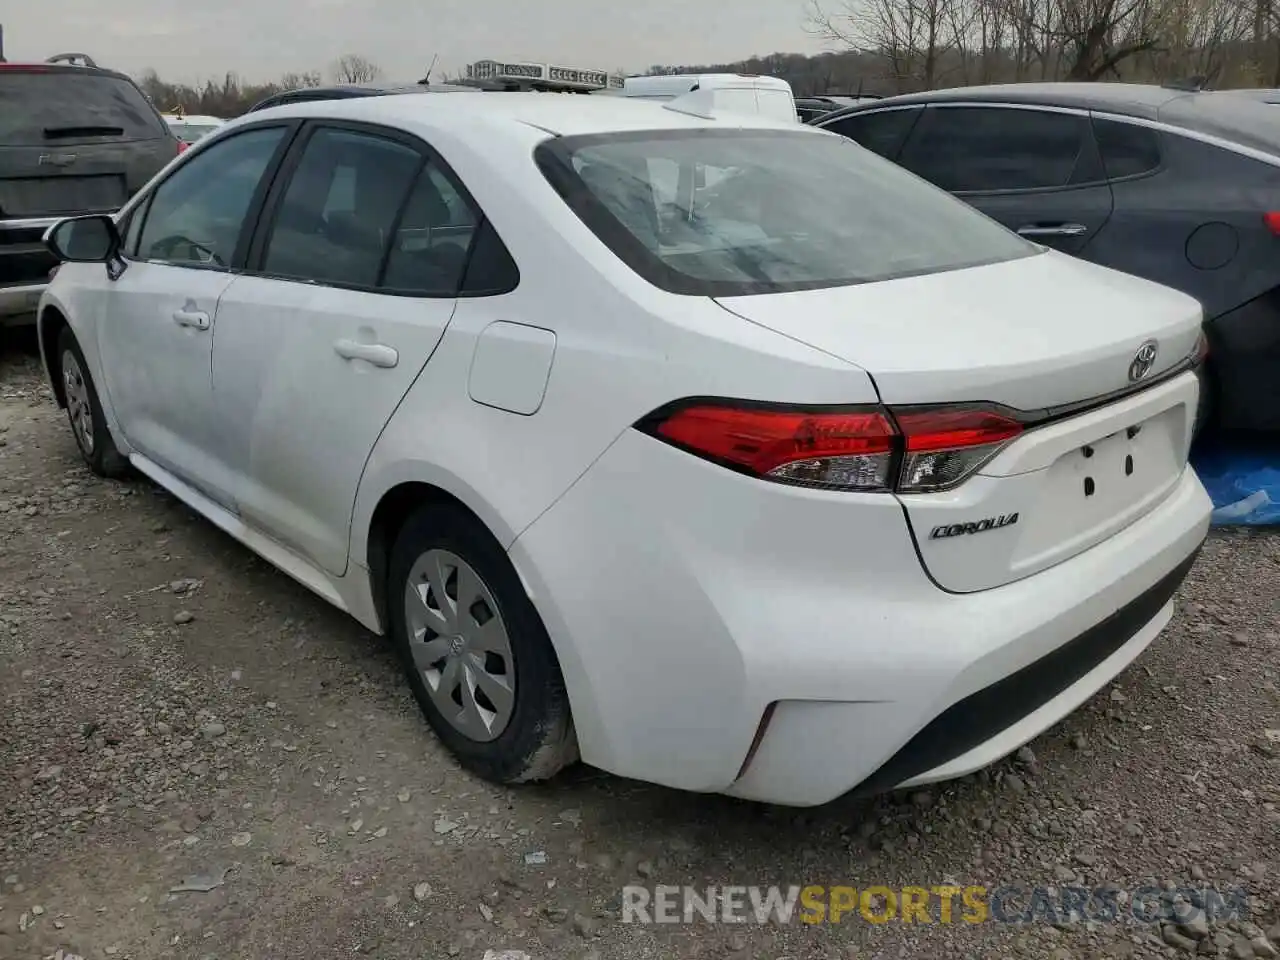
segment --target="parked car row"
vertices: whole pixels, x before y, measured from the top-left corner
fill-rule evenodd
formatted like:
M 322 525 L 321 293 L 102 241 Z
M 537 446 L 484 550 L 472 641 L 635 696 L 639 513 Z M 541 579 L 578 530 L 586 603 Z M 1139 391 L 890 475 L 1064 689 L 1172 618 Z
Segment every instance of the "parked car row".
M 86 464 L 107 477 L 137 469 L 285 572 L 394 643 L 426 720 L 465 767 L 497 783 L 545 779 L 575 760 L 672 787 L 799 805 L 959 776 L 1006 756 L 1104 687 L 1159 635 L 1208 529 L 1210 502 L 1187 461 L 1200 389 L 1203 308 L 1188 294 L 1035 243 L 879 155 L 775 112 L 770 84 L 700 86 L 665 99 L 492 93 L 482 97 L 366 96 L 287 104 L 249 113 L 198 141 L 113 214 L 63 220 L 47 236 L 61 265 L 41 300 L 37 329 L 46 370 Z

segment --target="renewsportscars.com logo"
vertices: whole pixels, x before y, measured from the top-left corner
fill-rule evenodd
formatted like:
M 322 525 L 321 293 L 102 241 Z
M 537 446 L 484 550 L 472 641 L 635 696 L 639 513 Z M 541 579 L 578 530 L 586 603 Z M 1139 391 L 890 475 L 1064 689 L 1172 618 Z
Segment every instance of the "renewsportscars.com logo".
M 1022 923 L 1108 923 L 1123 920 L 1141 923 L 1187 922 L 1201 916 L 1214 923 L 1248 918 L 1248 894 L 1242 890 L 1222 892 L 1207 887 L 1142 887 L 1131 891 L 1113 886 L 1095 888 L 1010 885 L 999 886 L 941 884 L 930 886 L 744 886 L 627 886 L 622 889 L 622 921 L 626 923 L 776 923 L 837 924 L 842 922 L 943 924 Z

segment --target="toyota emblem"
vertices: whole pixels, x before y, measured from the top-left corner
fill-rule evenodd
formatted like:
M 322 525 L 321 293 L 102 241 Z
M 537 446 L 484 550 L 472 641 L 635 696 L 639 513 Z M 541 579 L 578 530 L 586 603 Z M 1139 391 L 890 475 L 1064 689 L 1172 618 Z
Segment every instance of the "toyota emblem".
M 1128 377 L 1131 382 L 1139 382 L 1148 376 L 1154 367 L 1158 352 L 1158 343 L 1154 340 L 1147 340 L 1138 349 L 1129 366 Z

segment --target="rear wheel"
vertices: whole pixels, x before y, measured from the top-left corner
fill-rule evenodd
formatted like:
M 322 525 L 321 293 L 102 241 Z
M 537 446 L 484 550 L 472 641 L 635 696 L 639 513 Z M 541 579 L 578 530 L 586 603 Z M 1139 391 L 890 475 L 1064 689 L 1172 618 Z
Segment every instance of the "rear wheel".
M 567 695 L 556 656 L 542 623 L 501 546 L 477 520 L 457 507 L 433 504 L 421 509 L 407 521 L 392 550 L 388 587 L 389 627 L 417 701 L 436 734 L 466 768 L 491 782 L 512 783 L 547 779 L 578 758 Z
M 84 460 L 93 472 L 103 477 L 118 478 L 128 474 L 129 463 L 116 447 L 107 427 L 100 400 L 82 352 L 70 327 L 64 327 L 58 339 L 59 370 L 66 403 L 67 414 L 77 446 Z

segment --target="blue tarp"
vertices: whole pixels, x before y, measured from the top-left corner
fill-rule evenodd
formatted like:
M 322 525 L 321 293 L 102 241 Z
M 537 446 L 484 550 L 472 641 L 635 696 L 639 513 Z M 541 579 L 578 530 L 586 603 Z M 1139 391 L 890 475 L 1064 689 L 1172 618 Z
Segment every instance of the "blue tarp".
M 1251 446 L 1218 444 L 1192 453 L 1192 463 L 1211 497 L 1215 508 L 1212 518 L 1214 525 L 1233 525 L 1260 526 L 1280 524 L 1280 446 Z

